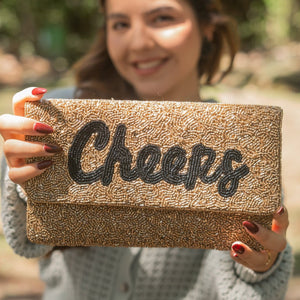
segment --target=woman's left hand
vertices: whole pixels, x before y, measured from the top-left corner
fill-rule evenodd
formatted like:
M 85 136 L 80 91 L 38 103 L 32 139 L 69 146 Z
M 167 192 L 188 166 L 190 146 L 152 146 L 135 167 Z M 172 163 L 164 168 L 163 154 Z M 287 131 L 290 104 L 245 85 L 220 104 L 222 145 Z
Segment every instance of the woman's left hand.
M 268 250 L 257 251 L 253 250 L 245 244 L 241 242 L 233 242 L 231 250 L 231 257 L 237 262 L 257 272 L 264 272 L 270 269 L 275 262 L 279 253 L 285 249 L 287 243 L 286 238 L 286 231 L 288 227 L 289 223 L 288 217 L 288 213 L 286 208 L 282 206 L 277 211 L 274 215 L 272 225 L 272 230 L 269 230 L 259 224 L 247 221 L 243 222 L 243 224 L 247 232 L 261 244 L 263 248 Z

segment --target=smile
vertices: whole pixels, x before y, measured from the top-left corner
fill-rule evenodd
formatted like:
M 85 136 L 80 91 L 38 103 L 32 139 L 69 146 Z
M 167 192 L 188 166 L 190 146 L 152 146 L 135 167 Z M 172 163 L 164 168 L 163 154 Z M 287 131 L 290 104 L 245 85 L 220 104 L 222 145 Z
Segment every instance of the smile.
M 149 75 L 156 72 L 157 71 L 166 63 L 167 59 L 168 58 L 162 58 L 164 59 L 159 59 L 144 61 L 137 62 L 133 63 L 133 65 L 136 71 L 139 75 Z

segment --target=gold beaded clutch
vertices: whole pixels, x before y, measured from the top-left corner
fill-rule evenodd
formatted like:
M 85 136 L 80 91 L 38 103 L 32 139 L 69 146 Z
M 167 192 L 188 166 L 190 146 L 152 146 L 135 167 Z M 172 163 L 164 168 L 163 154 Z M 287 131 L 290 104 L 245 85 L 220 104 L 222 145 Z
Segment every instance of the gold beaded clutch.
M 273 215 L 281 201 L 281 180 L 280 176 L 281 154 L 281 126 L 282 112 L 280 108 L 271 106 L 216 104 L 209 103 L 101 100 L 76 100 L 50 99 L 37 102 L 28 102 L 25 106 L 25 116 L 53 126 L 55 132 L 44 137 L 26 136 L 27 140 L 59 145 L 64 150 L 51 158 L 55 163 L 41 175 L 26 182 L 26 192 L 28 197 L 27 216 L 27 235 L 31 242 L 61 246 L 101 246 L 176 247 L 229 249 L 234 241 L 242 241 L 257 250 L 261 246 L 246 233 L 242 225 L 243 220 L 255 221 L 270 229 Z M 28 162 L 39 161 L 46 158 L 33 158 Z

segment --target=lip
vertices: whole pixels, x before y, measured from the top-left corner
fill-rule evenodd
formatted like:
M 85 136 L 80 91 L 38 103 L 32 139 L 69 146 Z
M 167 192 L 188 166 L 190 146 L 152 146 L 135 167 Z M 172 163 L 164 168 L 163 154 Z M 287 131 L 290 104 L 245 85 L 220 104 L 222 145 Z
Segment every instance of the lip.
M 142 76 L 151 75 L 155 73 L 161 69 L 166 63 L 168 60 L 168 58 L 153 58 L 151 59 L 136 60 L 131 63 L 131 64 L 137 74 Z

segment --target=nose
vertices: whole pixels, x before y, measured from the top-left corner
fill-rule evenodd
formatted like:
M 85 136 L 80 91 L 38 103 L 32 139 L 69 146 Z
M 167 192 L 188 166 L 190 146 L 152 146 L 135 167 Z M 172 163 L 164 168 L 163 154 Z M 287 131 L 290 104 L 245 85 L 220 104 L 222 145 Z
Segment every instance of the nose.
M 141 51 L 151 49 L 154 45 L 155 44 L 150 28 L 146 27 L 148 26 L 142 22 L 137 22 L 131 25 L 131 35 L 130 46 L 131 50 L 136 51 Z

